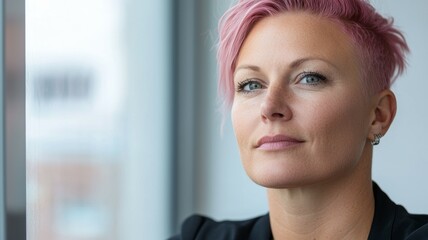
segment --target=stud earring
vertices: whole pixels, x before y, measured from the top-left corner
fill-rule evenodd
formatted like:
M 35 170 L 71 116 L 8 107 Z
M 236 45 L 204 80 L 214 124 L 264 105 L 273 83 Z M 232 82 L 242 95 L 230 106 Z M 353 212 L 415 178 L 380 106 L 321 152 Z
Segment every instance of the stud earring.
M 374 146 L 379 144 L 380 142 L 380 140 L 382 136 L 382 134 L 378 133 L 380 134 L 374 134 L 374 138 L 371 142 L 372 145 Z

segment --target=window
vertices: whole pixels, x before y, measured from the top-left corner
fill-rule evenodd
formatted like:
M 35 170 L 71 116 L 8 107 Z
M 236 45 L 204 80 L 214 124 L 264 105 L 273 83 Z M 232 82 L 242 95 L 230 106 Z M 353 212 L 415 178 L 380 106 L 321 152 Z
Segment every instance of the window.
M 167 1 L 67 0 L 26 0 L 26 59 L 27 85 L 26 89 L 27 189 L 27 240 L 52 240 L 71 239 L 75 240 L 162 239 L 171 235 L 171 173 L 170 112 L 171 98 L 170 25 L 172 21 L 169 16 L 170 5 Z

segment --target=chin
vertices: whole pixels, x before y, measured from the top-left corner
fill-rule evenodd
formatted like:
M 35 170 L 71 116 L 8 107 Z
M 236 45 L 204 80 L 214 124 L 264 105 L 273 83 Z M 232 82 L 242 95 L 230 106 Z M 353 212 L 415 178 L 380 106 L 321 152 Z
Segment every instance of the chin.
M 359 164 L 358 158 L 348 159 L 344 157 L 330 158 L 320 156 L 316 161 L 310 156 L 304 156 L 299 151 L 285 153 L 281 152 L 254 154 L 242 154 L 241 159 L 245 170 L 250 179 L 260 186 L 276 189 L 296 188 L 329 182 L 340 181 L 346 176 L 352 174 L 357 168 Z
M 289 189 L 301 187 L 305 185 L 304 182 L 300 181 L 284 181 L 282 178 L 281 180 L 275 179 L 251 179 L 257 184 L 263 187 L 270 189 Z
M 247 174 L 253 182 L 257 184 L 266 188 L 280 189 L 287 188 L 294 188 L 312 184 L 320 180 L 312 174 L 307 170 L 302 167 L 270 166 L 255 166 L 251 169 L 246 169 Z

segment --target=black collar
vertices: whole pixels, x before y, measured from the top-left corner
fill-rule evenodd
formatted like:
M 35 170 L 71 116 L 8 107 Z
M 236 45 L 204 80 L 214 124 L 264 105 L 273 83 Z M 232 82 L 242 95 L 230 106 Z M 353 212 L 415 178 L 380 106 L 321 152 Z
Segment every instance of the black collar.
M 374 181 L 373 184 L 373 189 L 375 201 L 375 212 L 369 235 L 368 240 L 399 239 L 407 239 L 408 236 L 413 236 L 409 239 L 428 239 L 428 215 L 418 215 L 410 214 L 401 206 L 394 203 L 379 187 Z M 254 225 L 250 235 L 250 240 L 269 239 L 273 239 L 270 225 L 269 214 L 260 217 Z M 426 236 L 423 238 L 419 238 L 419 236 Z

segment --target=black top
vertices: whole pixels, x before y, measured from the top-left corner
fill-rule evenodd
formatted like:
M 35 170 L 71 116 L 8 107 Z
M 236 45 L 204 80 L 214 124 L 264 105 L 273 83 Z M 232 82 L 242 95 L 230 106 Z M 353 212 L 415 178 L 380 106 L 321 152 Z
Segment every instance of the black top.
M 428 215 L 421 215 L 409 214 L 403 207 L 392 202 L 386 194 L 380 189 L 376 183 L 373 183 L 373 187 L 375 199 L 375 213 L 368 240 L 428 240 Z M 170 240 L 250 240 L 269 240 L 273 238 L 270 227 L 269 215 L 267 214 L 256 218 L 240 221 L 227 221 L 217 222 L 209 218 L 198 215 L 194 215 L 186 219 L 182 225 L 181 234 L 173 237 Z

